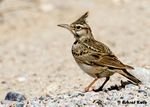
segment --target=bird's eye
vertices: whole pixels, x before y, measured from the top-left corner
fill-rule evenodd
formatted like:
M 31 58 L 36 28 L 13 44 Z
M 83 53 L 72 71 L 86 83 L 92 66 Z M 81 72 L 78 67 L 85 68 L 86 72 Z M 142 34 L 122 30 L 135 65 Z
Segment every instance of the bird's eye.
M 76 29 L 79 30 L 81 29 L 81 26 L 76 26 Z

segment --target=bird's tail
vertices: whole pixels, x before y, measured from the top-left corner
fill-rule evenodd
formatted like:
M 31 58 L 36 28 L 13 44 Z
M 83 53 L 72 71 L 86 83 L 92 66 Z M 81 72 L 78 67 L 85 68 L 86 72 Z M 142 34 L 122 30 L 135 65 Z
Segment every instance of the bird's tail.
M 133 82 L 137 84 L 138 85 L 143 83 L 138 79 L 132 75 L 125 69 L 124 69 L 120 72 L 118 73 L 124 76 Z

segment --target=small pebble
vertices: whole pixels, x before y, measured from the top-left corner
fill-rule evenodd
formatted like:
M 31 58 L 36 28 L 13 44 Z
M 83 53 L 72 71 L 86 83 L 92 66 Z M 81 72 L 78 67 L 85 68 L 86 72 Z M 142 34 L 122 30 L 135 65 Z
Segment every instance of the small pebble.
M 6 84 L 6 81 L 1 81 L 1 84 Z
M 141 89 L 138 90 L 139 93 L 143 93 L 145 97 L 146 96 L 148 95 L 146 91 Z
M 24 82 L 28 79 L 25 77 L 19 77 L 16 79 L 20 82 Z
M 16 107 L 24 107 L 24 103 L 18 103 L 17 102 Z
M 20 102 L 26 100 L 25 96 L 22 94 L 15 92 L 8 92 L 5 98 L 5 100 L 16 101 Z

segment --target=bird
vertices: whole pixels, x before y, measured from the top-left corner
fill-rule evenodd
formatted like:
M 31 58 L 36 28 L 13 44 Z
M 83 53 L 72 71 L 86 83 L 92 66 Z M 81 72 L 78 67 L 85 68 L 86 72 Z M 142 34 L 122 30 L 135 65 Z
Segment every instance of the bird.
M 102 85 L 99 88 L 95 89 L 91 89 L 95 92 L 98 92 L 103 90 L 104 85 L 109 81 L 110 77 L 111 76 L 116 73 L 118 73 L 130 80 L 134 84 L 138 86 L 142 83 L 142 82 L 130 73 L 127 71 L 135 69 L 133 67 L 122 63 L 109 48 L 108 46 L 101 42 L 96 40 L 93 35 L 92 32 L 91 28 L 89 25 L 86 20 L 88 16 L 89 12 L 87 12 L 77 19 L 77 20 L 70 24 L 60 24 L 57 26 L 68 29 L 74 36 L 75 40 L 75 41 L 72 46 L 72 54 L 76 62 L 83 71 L 95 79 L 85 88 L 85 92 L 88 92 L 94 83 L 101 78 L 106 78 Z

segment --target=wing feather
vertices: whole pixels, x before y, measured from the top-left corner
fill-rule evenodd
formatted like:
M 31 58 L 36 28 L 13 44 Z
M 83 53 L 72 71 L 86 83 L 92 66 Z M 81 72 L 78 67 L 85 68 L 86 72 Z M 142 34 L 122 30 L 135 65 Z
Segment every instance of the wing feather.
M 116 69 L 134 69 L 134 68 L 128 65 L 123 64 L 122 62 L 118 60 L 118 59 L 105 44 L 102 43 L 92 39 L 89 39 L 80 44 L 80 52 L 84 53 L 85 48 L 87 50 L 89 51 L 84 54 L 79 54 L 78 56 L 73 56 L 77 58 L 74 58 L 80 63 L 85 63 L 92 66 L 101 66 L 110 67 Z

